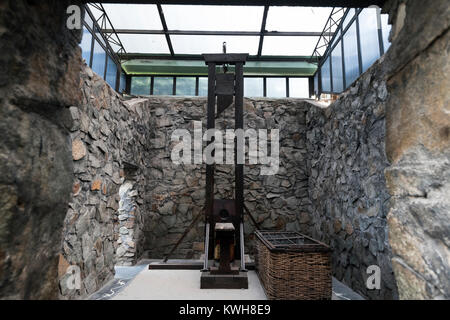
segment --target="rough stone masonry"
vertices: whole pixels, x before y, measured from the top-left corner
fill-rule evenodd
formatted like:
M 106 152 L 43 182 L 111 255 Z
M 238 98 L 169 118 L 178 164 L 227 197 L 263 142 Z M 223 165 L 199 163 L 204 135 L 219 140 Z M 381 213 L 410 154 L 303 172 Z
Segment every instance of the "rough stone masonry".
M 79 106 L 70 108 L 73 124 L 71 131 L 74 174 L 73 193 L 65 223 L 62 253 L 60 257 L 60 284 L 62 296 L 66 298 L 80 298 L 92 293 L 112 277 L 114 264 L 132 265 L 145 253 L 150 258 L 162 258 L 171 248 L 204 206 L 205 180 L 205 165 L 174 164 L 171 159 L 171 153 L 176 141 L 172 141 L 172 133 L 177 129 L 186 129 L 193 137 L 194 121 L 205 122 L 206 97 L 140 97 L 125 101 L 85 65 L 81 75 L 83 98 Z M 390 248 L 387 241 L 386 217 L 390 196 L 386 189 L 383 173 L 388 164 L 384 150 L 384 111 L 387 93 L 381 61 L 369 71 L 333 105 L 326 109 L 312 102 L 299 99 L 245 99 L 244 116 L 247 129 L 280 129 L 280 170 L 273 176 L 260 176 L 260 165 L 247 165 L 245 171 L 245 202 L 262 229 L 300 231 L 332 245 L 333 250 L 334 275 L 364 295 L 374 298 L 396 298 L 396 288 L 390 261 Z M 203 251 L 204 224 L 201 219 L 174 253 L 172 258 L 198 258 Z M 233 165 L 216 165 L 216 198 L 233 198 Z M 382 268 L 382 291 L 370 292 L 365 287 L 367 267 L 374 264 Z M 72 264 L 80 266 L 82 271 L 82 287 L 80 291 L 70 290 L 64 285 L 68 276 L 63 272 Z M 222 130 L 234 128 L 232 107 L 217 119 L 216 128 Z M 253 225 L 246 216 L 245 240 L 248 253 L 253 253 Z
M 383 58 L 368 70 L 345 92 L 335 102 L 325 109 L 310 108 L 307 114 L 307 134 L 309 193 L 311 204 L 310 211 L 314 226 L 310 231 L 312 236 L 331 245 L 333 249 L 333 270 L 335 277 L 366 297 L 374 299 L 394 299 L 398 297 L 397 289 L 391 263 L 391 251 L 388 241 L 388 234 L 386 217 L 389 210 L 391 196 L 386 187 L 384 171 L 389 165 L 385 150 L 385 111 L 388 94 L 386 86 L 384 63 Z M 366 285 L 368 267 L 374 265 L 381 268 L 381 290 L 369 290 Z
M 396 32 L 392 36 L 392 45 L 386 57 L 387 88 L 390 94 L 386 106 L 386 153 L 391 164 L 386 170 L 386 181 L 392 200 L 388 217 L 389 240 L 393 253 L 393 265 L 401 299 L 450 299 L 450 111 L 450 61 L 449 57 L 450 47 L 450 7 L 446 0 L 435 0 L 432 5 L 425 5 L 423 1 L 409 0 L 407 1 L 388 1 L 385 8 L 390 14 L 390 19 Z
M 71 125 L 68 107 L 77 103 L 80 99 L 79 81 L 81 65 L 81 50 L 78 45 L 81 39 L 81 31 L 65 29 L 65 11 L 70 4 L 79 4 L 79 1 L 18 1 L 8 0 L 1 2 L 0 9 L 0 186 L 0 298 L 11 299 L 53 299 L 58 297 L 57 265 L 63 222 L 69 200 L 73 173 L 70 142 L 67 127 Z
M 146 164 L 151 158 L 150 150 L 151 114 L 145 100 L 135 99 L 131 102 L 126 102 L 102 79 L 84 64 L 81 76 L 82 99 L 80 103 L 69 108 L 72 124 L 69 129 L 71 138 L 73 166 L 72 195 L 64 224 L 62 249 L 59 259 L 59 284 L 62 298 L 81 298 L 93 293 L 114 276 L 114 264 L 133 265 L 142 254 L 144 237 L 142 233 L 144 206 L 144 193 L 147 183 Z M 69 288 L 66 281 L 73 275 L 66 273 L 69 265 L 79 266 L 81 273 L 81 288 Z
M 186 129 L 193 134 L 193 121 L 205 122 L 206 98 L 186 97 L 148 97 L 136 98 L 126 101 L 85 65 L 81 73 L 82 101 L 77 105 L 69 108 L 72 121 L 71 132 L 73 168 L 74 176 L 71 199 L 64 225 L 62 250 L 59 260 L 59 278 L 61 298 L 81 298 L 93 293 L 112 277 L 114 264 L 133 265 L 144 252 L 151 258 L 162 258 L 181 236 L 196 215 L 200 214 L 204 205 L 205 181 L 205 165 L 178 165 L 172 162 L 171 153 L 175 142 L 170 138 L 176 129 Z M 245 120 L 249 129 L 280 129 L 280 169 L 275 176 L 260 176 L 260 165 L 249 165 L 245 177 L 245 192 L 246 204 L 261 228 L 285 230 L 308 230 L 311 221 L 306 210 L 308 203 L 305 142 L 306 136 L 306 112 L 309 105 L 302 100 L 290 99 L 245 99 Z M 188 235 L 186 239 L 173 254 L 174 258 L 199 258 L 203 251 L 204 222 L 199 222 Z M 233 165 L 218 165 L 216 179 L 216 198 L 233 198 Z M 81 268 L 81 286 L 80 290 L 67 288 L 67 279 L 72 275 L 65 273 L 70 264 Z M 235 127 L 230 108 L 217 122 L 217 128 L 222 130 Z M 248 252 L 252 253 L 254 227 L 246 216 L 246 243 Z

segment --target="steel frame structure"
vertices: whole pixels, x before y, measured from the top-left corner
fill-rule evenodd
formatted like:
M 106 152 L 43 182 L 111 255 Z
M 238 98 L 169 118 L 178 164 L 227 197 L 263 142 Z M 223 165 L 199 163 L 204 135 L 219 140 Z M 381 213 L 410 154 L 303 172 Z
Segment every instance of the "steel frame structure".
M 108 66 L 108 56 L 115 62 L 117 71 L 116 76 L 115 90 L 119 92 L 120 82 L 120 76 L 122 72 L 124 72 L 121 66 L 121 60 L 118 54 L 126 52 L 120 40 L 114 30 L 108 33 L 102 32 L 102 27 L 106 26 L 108 22 L 113 27 L 104 9 L 102 4 L 91 4 L 95 8 L 101 12 L 101 14 L 97 20 L 87 5 L 84 5 L 85 13 L 89 16 L 93 23 L 91 27 L 84 18 L 83 25 L 92 35 L 90 50 L 89 67 L 92 68 L 93 59 L 95 43 L 96 41 L 102 47 L 105 52 L 105 66 L 103 75 L 102 76 L 105 80 Z M 121 47 L 116 53 L 112 48 L 111 43 Z M 115 34 L 117 39 L 112 36 Z M 100 35 L 101 39 L 97 36 Z
M 334 33 L 326 30 L 319 32 L 288 32 L 266 31 L 266 22 L 270 5 L 265 5 L 261 25 L 260 31 L 215 31 L 177 30 L 169 30 L 166 21 L 161 3 L 155 1 L 162 26 L 162 30 L 128 29 L 115 29 L 110 20 L 107 13 L 102 4 L 89 3 L 102 13 L 98 20 L 102 20 L 100 24 L 102 27 L 99 31 L 104 34 L 106 39 L 120 48 L 116 53 L 120 58 L 126 60 L 137 57 L 137 55 L 128 55 L 125 50 L 119 38 L 119 34 L 154 35 L 164 35 L 170 52 L 170 57 L 177 59 L 180 57 L 174 51 L 170 35 L 205 35 L 240 36 L 258 36 L 260 37 L 257 55 L 249 57 L 250 61 L 257 61 L 264 57 L 262 53 L 264 37 L 268 36 L 273 37 L 287 37 L 291 36 L 308 37 L 326 37 L 330 38 L 334 36 Z M 317 57 L 305 57 L 297 58 L 297 61 L 317 61 Z M 293 60 L 296 58 L 285 56 L 287 57 L 278 57 L 278 61 L 285 61 L 285 59 Z M 191 55 L 190 59 L 202 60 L 202 56 L 200 55 Z M 152 58 L 168 58 L 164 55 L 152 55 Z M 328 23 L 332 17 L 336 10 L 333 7 L 333 11 L 327 22 Z M 111 28 L 107 28 L 106 20 L 110 23 Z M 140 55 L 139 58 L 151 58 L 144 55 Z M 150 1 L 148 3 L 155 2 Z
M 91 56 L 90 67 L 92 67 L 92 59 L 94 42 L 100 35 L 104 42 L 97 40 L 104 50 L 115 61 L 117 66 L 121 66 L 122 60 L 142 59 L 195 60 L 203 60 L 201 55 L 176 54 L 173 48 L 170 35 L 213 35 L 236 36 L 259 36 L 258 54 L 248 57 L 248 61 L 305 61 L 318 65 L 317 73 L 319 78 L 317 88 L 313 89 L 319 96 L 323 93 L 336 93 L 333 87 L 333 66 L 330 58 L 330 91 L 322 91 L 321 76 L 321 69 L 326 60 L 331 57 L 331 53 L 338 44 L 342 46 L 342 69 L 344 89 L 348 86 L 345 71 L 345 51 L 343 37 L 346 31 L 356 22 L 357 36 L 359 75 L 362 75 L 361 38 L 359 23 L 359 14 L 364 9 L 356 8 L 354 16 L 343 31 L 342 24 L 350 12 L 352 6 L 345 8 L 333 7 L 329 17 L 322 32 L 279 32 L 266 30 L 266 23 L 270 6 L 277 5 L 276 3 L 265 4 L 260 31 L 219 31 L 169 30 L 165 18 L 162 6 L 165 2 L 155 1 L 98 1 L 98 3 L 88 3 L 100 12 L 100 16 L 96 19 L 87 5 L 85 5 L 86 11 L 94 22 L 94 30 L 84 23 L 92 34 Z M 143 3 L 151 3 L 156 5 L 163 30 L 115 29 L 106 11 L 101 2 L 112 3 L 116 2 Z M 266 56 L 262 55 L 264 40 L 267 36 L 275 37 L 292 36 L 305 36 L 320 37 L 311 56 Z M 120 39 L 120 34 L 164 34 L 170 54 L 131 54 L 127 53 Z M 380 55 L 384 54 L 385 50 L 382 37 L 381 28 L 378 29 Z M 153 75 L 134 75 L 139 76 L 150 77 L 152 85 L 150 90 L 153 94 L 154 77 L 162 77 L 166 76 L 162 74 L 157 76 Z M 264 85 L 264 98 L 267 94 L 266 79 L 273 76 L 245 76 L 249 77 L 262 77 Z M 286 96 L 289 97 L 289 78 L 299 78 L 290 76 L 280 76 L 286 79 Z M 176 94 L 176 78 L 183 75 L 167 75 L 173 78 L 174 83 L 173 94 Z M 198 83 L 201 75 L 188 75 L 196 78 L 196 94 L 198 94 Z M 116 91 L 120 83 L 120 72 L 117 72 Z M 127 93 L 130 89 L 131 78 L 127 75 Z M 308 79 L 314 88 L 314 77 L 303 77 Z M 381 10 L 377 10 L 377 16 L 379 22 Z M 112 45 L 118 46 L 119 50 L 113 51 Z M 104 79 L 106 76 L 107 61 L 105 66 Z M 325 48 L 325 53 L 321 55 L 320 50 Z M 198 0 L 195 4 L 206 4 Z M 186 3 L 182 1 L 178 4 L 191 4 L 186 1 Z M 121 67 L 119 71 L 124 72 Z M 255 3 L 254 5 L 263 5 Z
M 312 59 L 315 57 L 319 58 L 322 56 L 319 51 L 319 49 L 324 48 L 328 48 L 329 44 L 333 41 L 335 33 L 331 30 L 338 29 L 344 16 L 347 14 L 350 9 L 340 8 L 333 7 L 329 17 L 319 38 L 311 57 L 311 61 L 315 61 Z M 321 45 L 321 39 L 325 43 Z
M 328 41 L 329 45 L 321 58 L 316 73 L 319 77 L 319 84 L 316 92 L 319 97 L 322 93 L 331 94 L 339 94 L 342 92 L 335 92 L 333 84 L 333 63 L 331 57 L 333 50 L 339 45 L 341 46 L 342 54 L 342 68 L 343 86 L 344 90 L 352 84 L 347 82 L 345 68 L 345 47 L 343 39 L 346 33 L 353 25 L 355 22 L 356 28 L 357 48 L 358 54 L 359 76 L 364 72 L 361 49 L 361 36 L 359 20 L 359 15 L 364 9 L 360 8 L 356 8 L 353 17 L 348 22 L 344 29 L 343 27 L 343 23 L 352 10 L 349 7 L 340 20 L 338 28 L 336 30 L 335 35 Z M 322 91 L 321 76 L 321 70 L 323 65 L 327 60 L 330 57 L 330 91 Z M 378 8 L 376 14 L 377 14 L 378 32 L 378 41 L 380 53 L 380 56 L 384 55 L 386 49 L 384 46 L 381 25 L 381 9 Z
M 86 12 L 88 12 L 93 20 L 96 24 L 100 33 L 103 37 L 106 43 L 108 43 L 111 50 L 113 52 L 111 44 L 113 44 L 119 47 L 119 50 L 116 51 L 116 59 L 118 54 L 125 54 L 126 51 L 113 25 L 110 20 L 108 15 L 102 4 L 90 3 L 90 5 L 102 13 L 100 15 L 96 20 L 90 9 L 86 4 L 85 6 Z M 108 23 L 111 27 L 111 29 L 107 29 Z
M 305 6 L 326 7 L 330 7 L 334 6 L 354 8 L 363 7 L 367 7 L 371 5 L 377 5 L 381 8 L 387 0 L 295 0 L 297 1 L 289 0 L 245 0 L 244 6 L 263 6 L 269 3 L 273 6 Z M 184 5 L 243 5 L 243 0 L 163 0 L 97 0 L 98 3 L 124 3 L 147 4 L 161 4 Z M 89 0 L 81 0 L 85 3 L 90 2 Z

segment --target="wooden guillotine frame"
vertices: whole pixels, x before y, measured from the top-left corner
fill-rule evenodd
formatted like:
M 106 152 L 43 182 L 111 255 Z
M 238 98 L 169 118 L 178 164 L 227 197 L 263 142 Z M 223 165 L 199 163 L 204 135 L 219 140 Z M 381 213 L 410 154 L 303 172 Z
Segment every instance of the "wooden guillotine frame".
M 204 262 L 201 279 L 201 288 L 248 288 L 248 279 L 245 265 L 243 221 L 244 211 L 244 163 L 238 164 L 237 159 L 237 144 L 235 139 L 235 199 L 214 199 L 214 182 L 215 164 L 206 164 L 205 235 L 205 249 Z M 235 115 L 235 130 L 244 128 L 243 103 L 244 88 L 243 67 L 249 54 L 202 54 L 208 67 L 207 129 L 214 129 L 216 117 L 232 104 L 234 97 Z M 219 266 L 215 265 L 214 258 L 216 248 L 220 248 Z M 228 65 L 234 65 L 235 73 L 227 73 Z M 217 66 L 223 66 L 224 73 L 217 71 Z M 234 249 L 234 256 L 230 249 L 231 245 Z M 235 263 L 239 260 L 239 266 Z

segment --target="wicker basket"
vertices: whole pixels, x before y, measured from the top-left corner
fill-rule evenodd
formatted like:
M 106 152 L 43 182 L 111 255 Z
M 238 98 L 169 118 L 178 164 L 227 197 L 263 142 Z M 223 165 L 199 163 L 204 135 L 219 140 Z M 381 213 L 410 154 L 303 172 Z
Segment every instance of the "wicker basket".
M 286 232 L 256 231 L 257 241 L 257 250 L 256 265 L 257 271 L 268 298 L 274 300 L 328 300 L 332 298 L 331 249 L 326 245 L 306 236 L 296 232 Z

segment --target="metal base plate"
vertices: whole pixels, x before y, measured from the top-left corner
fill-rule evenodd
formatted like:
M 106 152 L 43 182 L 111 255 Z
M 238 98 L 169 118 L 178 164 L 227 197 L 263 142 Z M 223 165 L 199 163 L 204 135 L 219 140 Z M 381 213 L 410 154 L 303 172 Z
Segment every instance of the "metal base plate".
M 212 274 L 209 272 L 202 272 L 201 277 L 201 281 L 200 288 L 203 289 L 248 289 L 248 277 L 246 272 L 240 272 L 236 275 L 222 275 Z

